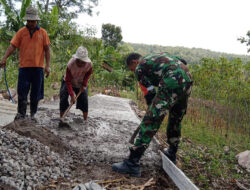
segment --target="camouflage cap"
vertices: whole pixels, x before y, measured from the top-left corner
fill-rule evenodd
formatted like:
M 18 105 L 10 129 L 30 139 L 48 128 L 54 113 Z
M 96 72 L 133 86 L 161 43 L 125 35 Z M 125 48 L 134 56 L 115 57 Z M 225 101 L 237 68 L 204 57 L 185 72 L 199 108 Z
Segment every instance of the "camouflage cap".
M 38 15 L 38 10 L 35 8 L 31 6 L 30 6 L 26 8 L 26 14 L 23 19 L 26 20 L 40 20 L 39 16 Z

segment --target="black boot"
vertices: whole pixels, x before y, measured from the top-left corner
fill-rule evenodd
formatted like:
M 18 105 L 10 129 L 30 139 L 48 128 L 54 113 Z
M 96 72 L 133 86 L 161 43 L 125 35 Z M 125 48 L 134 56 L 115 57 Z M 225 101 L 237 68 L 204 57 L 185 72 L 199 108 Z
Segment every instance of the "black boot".
M 16 122 L 16 120 L 25 119 L 27 106 L 27 101 L 25 100 L 18 100 L 18 112 L 14 119 Z
M 37 113 L 38 106 L 38 102 L 31 102 L 30 105 L 30 116 L 31 120 L 35 120 L 33 121 L 37 122 L 37 119 L 35 117 L 36 111 Z
M 145 150 L 145 149 L 141 147 L 134 150 L 131 149 L 130 152 L 129 158 L 124 160 L 123 162 L 118 163 L 114 163 L 112 166 L 112 170 L 122 174 L 130 174 L 130 176 L 136 177 L 140 177 L 141 175 L 140 166 L 139 161 L 143 154 Z
M 170 145 L 169 148 L 165 149 L 163 150 L 165 151 L 163 151 L 166 156 L 175 164 L 176 164 L 176 154 L 178 149 L 178 145 Z

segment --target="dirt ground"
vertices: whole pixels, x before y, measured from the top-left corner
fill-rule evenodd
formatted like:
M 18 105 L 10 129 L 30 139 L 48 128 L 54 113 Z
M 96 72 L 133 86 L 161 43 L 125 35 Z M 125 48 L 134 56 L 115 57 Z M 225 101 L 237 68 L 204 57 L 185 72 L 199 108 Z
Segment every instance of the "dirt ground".
M 50 147 L 50 149 L 62 155 L 66 152 L 72 157 L 73 161 L 71 168 L 72 179 L 61 178 L 56 180 L 51 180 L 48 184 L 35 188 L 40 190 L 51 189 L 70 189 L 79 183 L 85 183 L 91 181 L 95 181 L 107 189 L 178 189 L 165 173 L 161 167 L 161 159 L 158 153 L 159 148 L 155 142 L 152 142 L 141 161 L 142 167 L 142 174 L 141 178 L 134 178 L 127 175 L 118 174 L 112 171 L 111 167 L 112 163 L 121 161 L 128 156 L 128 149 L 129 145 L 128 141 L 133 132 L 138 125 L 140 121 L 130 106 L 131 100 L 102 95 L 96 95 L 89 98 L 89 117 L 87 121 L 83 121 L 82 113 L 74 108 L 67 115 L 65 121 L 72 127 L 68 128 L 59 128 L 59 118 L 58 101 L 53 102 L 49 102 L 40 106 L 37 114 L 38 122 L 36 123 L 29 121 L 13 122 L 4 127 L 14 131 L 23 136 L 38 140 L 41 143 Z M 0 189 L 12 189 L 0 183 Z

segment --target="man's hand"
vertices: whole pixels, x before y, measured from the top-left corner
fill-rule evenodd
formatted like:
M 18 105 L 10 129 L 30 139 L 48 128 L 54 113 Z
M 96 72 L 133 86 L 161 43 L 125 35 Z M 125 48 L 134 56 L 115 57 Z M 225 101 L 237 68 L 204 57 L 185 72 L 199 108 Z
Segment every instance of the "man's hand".
M 50 68 L 51 67 L 47 66 L 45 68 L 45 77 L 47 78 L 49 76 L 50 72 Z
M 0 63 L 0 68 L 1 68 L 4 67 L 2 68 L 6 67 L 6 60 L 4 58 Z
M 7 49 L 3 57 L 1 63 L 0 61 L 0 66 L 1 68 L 6 66 L 6 62 L 8 57 L 15 51 L 16 47 L 12 44 L 10 44 L 10 45 Z
M 81 88 L 80 86 L 80 91 L 83 92 L 85 91 L 87 87 L 83 86 Z
M 71 101 L 70 99 L 71 104 L 74 104 L 75 102 L 76 97 L 75 94 L 72 96 L 71 97 Z

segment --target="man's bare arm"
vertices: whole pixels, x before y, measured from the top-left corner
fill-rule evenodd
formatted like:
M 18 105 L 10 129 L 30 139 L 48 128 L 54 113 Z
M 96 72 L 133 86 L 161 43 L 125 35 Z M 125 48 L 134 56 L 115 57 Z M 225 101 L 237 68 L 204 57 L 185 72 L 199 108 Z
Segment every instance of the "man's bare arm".
M 12 44 L 10 44 L 10 45 L 7 49 L 3 57 L 1 62 L 0 63 L 0 67 L 5 67 L 6 65 L 6 61 L 9 56 L 15 51 L 16 47 Z
M 48 77 L 50 73 L 50 48 L 48 44 L 46 47 L 45 45 L 45 58 L 46 62 L 45 71 L 46 77 Z

